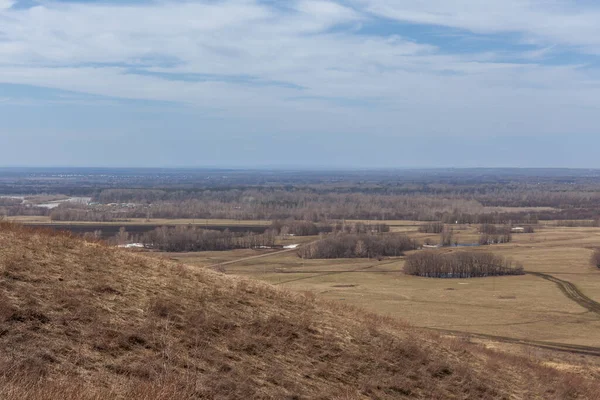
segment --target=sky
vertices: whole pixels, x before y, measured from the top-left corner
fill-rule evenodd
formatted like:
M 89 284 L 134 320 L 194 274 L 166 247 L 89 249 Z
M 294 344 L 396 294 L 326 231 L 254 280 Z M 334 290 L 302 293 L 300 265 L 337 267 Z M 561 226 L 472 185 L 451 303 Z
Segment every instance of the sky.
M 436 167 L 551 167 L 600 168 L 600 3 L 593 0 L 251 0 L 122 0 L 94 1 L 0 0 L 0 166 L 240 167 L 373 168 Z

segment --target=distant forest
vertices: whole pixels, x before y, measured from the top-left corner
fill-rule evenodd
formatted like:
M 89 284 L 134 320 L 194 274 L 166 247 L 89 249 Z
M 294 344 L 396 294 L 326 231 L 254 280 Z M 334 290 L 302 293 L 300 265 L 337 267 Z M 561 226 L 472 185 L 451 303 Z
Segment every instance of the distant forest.
M 46 170 L 30 172 L 0 170 L 0 195 L 45 194 L 92 197 L 91 204 L 64 203 L 53 209 L 38 207 L 13 198 L 0 198 L 0 215 L 48 215 L 55 221 L 115 221 L 132 218 L 180 218 L 201 219 L 280 220 L 290 219 L 315 223 L 349 219 L 379 221 L 394 220 L 439 221 L 445 223 L 508 224 L 534 224 L 541 220 L 562 220 L 565 224 L 597 226 L 600 215 L 600 172 L 572 170 L 427 170 L 340 172 L 188 170 L 85 170 L 63 171 Z

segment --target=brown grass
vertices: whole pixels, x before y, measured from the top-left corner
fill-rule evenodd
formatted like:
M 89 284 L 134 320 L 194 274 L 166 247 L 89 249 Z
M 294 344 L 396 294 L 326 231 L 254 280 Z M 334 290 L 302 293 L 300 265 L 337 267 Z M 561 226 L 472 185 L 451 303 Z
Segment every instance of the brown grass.
M 227 274 L 242 275 L 263 280 L 286 289 L 300 291 L 314 291 L 318 298 L 341 301 L 375 312 L 409 321 L 412 325 L 516 338 L 600 347 L 600 319 L 567 297 L 554 283 L 532 275 L 458 280 L 440 280 L 408 276 L 403 273 L 404 258 L 400 257 L 383 261 L 350 259 L 328 260 L 303 260 L 291 253 L 277 254 L 264 258 L 242 260 L 248 256 L 242 252 L 169 254 L 183 263 L 201 266 L 241 259 L 238 263 L 223 265 Z M 546 273 L 575 284 L 588 297 L 600 302 L 600 270 L 590 265 L 589 260 L 594 248 L 600 243 L 600 228 L 570 228 L 549 226 L 536 228 L 536 233 L 515 235 L 512 243 L 474 248 L 448 248 L 435 250 L 441 252 L 480 251 L 493 253 L 522 264 L 526 270 Z M 459 226 L 454 230 L 464 244 L 469 242 L 468 235 L 477 240 L 477 226 Z M 416 227 L 408 234 L 422 242 L 428 236 L 417 232 Z
M 336 303 L 320 302 L 311 293 L 292 293 L 255 281 L 238 278 L 90 243 L 66 235 L 34 231 L 4 223 L 0 227 L 0 399 L 180 399 L 209 398 L 318 399 L 421 398 L 425 399 L 594 398 L 600 387 L 589 379 L 543 366 L 528 359 L 504 355 L 470 344 L 422 333 L 396 321 Z

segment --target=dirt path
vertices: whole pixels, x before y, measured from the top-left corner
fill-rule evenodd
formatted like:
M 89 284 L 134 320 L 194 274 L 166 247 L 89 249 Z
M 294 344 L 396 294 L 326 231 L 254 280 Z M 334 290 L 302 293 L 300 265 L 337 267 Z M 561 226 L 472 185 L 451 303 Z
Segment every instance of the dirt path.
M 289 252 L 296 251 L 299 249 L 297 248 L 290 248 L 292 249 L 287 249 L 274 252 L 271 252 L 254 256 L 246 257 L 237 259 L 230 261 L 223 262 L 207 266 L 205 267 L 208 268 L 215 268 L 217 267 L 229 265 L 249 260 L 267 257 L 275 255 Z
M 489 340 L 513 344 L 525 345 L 544 349 L 570 353 L 595 356 L 600 357 L 600 347 L 596 347 L 561 343 L 521 339 L 509 337 L 450 330 L 426 327 L 420 327 L 423 329 L 432 330 L 443 334 Z M 526 274 L 533 275 L 552 282 L 556 284 L 566 297 L 592 312 L 600 316 L 600 304 L 583 294 L 575 284 L 544 273 L 527 271 Z M 314 278 L 343 273 L 354 272 L 360 272 L 371 269 L 376 266 L 397 262 L 399 260 L 395 260 L 384 263 L 379 263 L 348 271 L 326 271 L 316 275 L 312 275 L 308 277 L 302 277 L 274 284 L 279 285 L 295 281 Z M 215 267 L 229 265 L 243 261 L 267 257 L 297 250 L 297 248 L 293 249 L 288 249 L 234 260 L 215 264 L 208 267 Z
M 395 259 L 388 262 L 380 262 L 368 266 L 357 268 L 352 270 L 328 271 L 321 271 L 316 273 L 318 274 L 305 277 L 301 277 L 292 279 L 285 281 L 274 283 L 272 284 L 275 286 L 288 283 L 297 281 L 310 279 L 332 275 L 336 275 L 341 274 L 356 272 L 364 272 L 368 270 L 377 266 L 395 263 L 399 261 L 399 259 Z
M 526 271 L 526 274 L 533 275 L 555 283 L 563 293 L 567 297 L 590 311 L 600 316 L 600 303 L 597 302 L 588 297 L 580 291 L 575 284 L 555 277 L 554 276 L 538 272 L 534 272 Z
M 463 336 L 472 338 L 487 339 L 500 342 L 526 345 L 551 350 L 579 354 L 591 355 L 600 357 L 600 347 L 596 347 L 561 343 L 520 339 L 508 337 L 449 330 L 425 327 L 423 328 L 454 336 Z M 556 284 L 566 297 L 592 312 L 600 316 L 600 304 L 583 294 L 575 284 L 555 277 L 551 275 L 538 272 L 525 271 L 526 274 L 533 275 L 552 282 Z
M 525 345 L 545 349 L 576 354 L 582 354 L 600 357 L 600 347 L 598 347 L 551 342 L 530 340 L 499 336 L 466 332 L 434 328 L 422 327 L 423 329 L 432 330 L 440 333 L 458 337 L 464 337 L 490 340 L 500 342 Z

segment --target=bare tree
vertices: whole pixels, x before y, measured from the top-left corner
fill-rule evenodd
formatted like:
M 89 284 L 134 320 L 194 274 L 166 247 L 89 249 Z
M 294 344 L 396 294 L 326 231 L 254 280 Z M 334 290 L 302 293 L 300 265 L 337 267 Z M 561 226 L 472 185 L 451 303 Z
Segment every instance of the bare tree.
M 119 230 L 119 231 L 116 238 L 119 245 L 126 245 L 129 240 L 129 235 L 127 232 L 125 227 L 121 227 Z
M 452 246 L 453 242 L 453 229 L 451 228 L 446 227 L 440 235 L 440 245 L 443 246 Z

